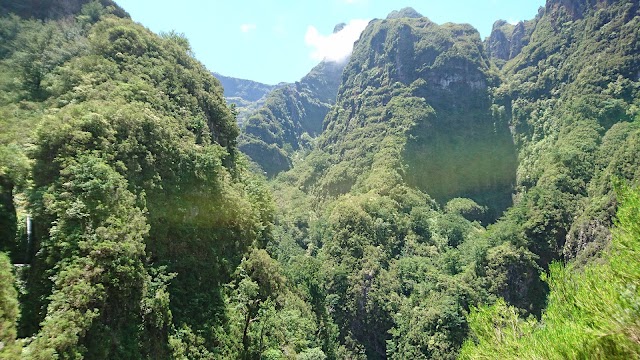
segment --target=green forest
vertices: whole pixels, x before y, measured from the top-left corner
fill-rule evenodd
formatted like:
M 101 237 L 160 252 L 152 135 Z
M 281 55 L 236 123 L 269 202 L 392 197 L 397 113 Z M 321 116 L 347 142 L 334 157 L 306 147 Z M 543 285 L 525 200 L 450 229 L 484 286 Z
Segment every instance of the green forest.
M 225 99 L 220 79 L 197 60 L 186 36 L 176 32 L 154 34 L 111 0 L 0 1 L 0 359 L 266 359 L 640 359 L 640 3 L 636 0 L 548 0 L 533 18 L 514 25 L 498 19 L 486 40 L 470 24 L 436 23 L 408 7 L 370 21 L 345 62 L 322 61 L 297 83 L 271 87 L 225 79 L 256 99 Z

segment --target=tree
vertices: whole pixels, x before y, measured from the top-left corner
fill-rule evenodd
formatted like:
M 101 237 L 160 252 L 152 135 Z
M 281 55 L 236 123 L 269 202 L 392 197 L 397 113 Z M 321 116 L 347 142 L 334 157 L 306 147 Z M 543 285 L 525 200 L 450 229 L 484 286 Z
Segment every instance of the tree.
M 18 294 L 15 287 L 15 279 L 12 272 L 12 265 L 8 256 L 4 253 L 0 253 L 0 357 L 8 360 L 20 358 L 20 345 L 16 340 L 17 331 L 16 327 L 19 314 L 19 306 L 17 296 Z
M 44 196 L 47 202 L 46 209 L 55 220 L 48 239 L 43 240 L 40 255 L 53 266 L 47 273 L 54 278 L 54 286 L 42 328 L 27 350 L 27 358 L 44 359 L 59 356 L 70 358 L 137 358 L 141 356 L 139 342 L 141 338 L 140 327 L 142 320 L 141 303 L 147 275 L 144 265 L 144 237 L 149 229 L 142 210 L 136 207 L 136 197 L 127 189 L 128 185 L 125 179 L 99 158 L 91 154 L 84 154 L 77 158 L 66 161 L 59 179 Z

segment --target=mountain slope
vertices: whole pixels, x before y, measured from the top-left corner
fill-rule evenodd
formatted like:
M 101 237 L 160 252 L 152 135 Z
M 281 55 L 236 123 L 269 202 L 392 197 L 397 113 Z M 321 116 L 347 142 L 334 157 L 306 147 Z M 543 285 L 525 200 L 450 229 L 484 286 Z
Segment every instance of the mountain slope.
M 273 91 L 267 96 L 264 106 L 251 115 L 243 125 L 242 132 L 239 142 L 239 148 L 261 167 L 265 174 L 270 177 L 291 167 L 294 152 L 302 148 L 309 148 L 311 139 L 319 135 L 321 131 L 324 118 L 331 107 L 334 103 L 343 69 L 346 63 L 346 61 L 323 61 L 311 70 L 310 73 L 294 84 L 285 85 Z
M 343 184 L 355 184 L 358 175 L 366 172 L 370 154 L 380 151 L 385 128 L 394 127 L 394 114 L 404 107 L 414 121 L 405 123 L 406 129 L 390 129 L 408 140 L 402 151 L 403 177 L 407 184 L 421 189 L 443 204 L 455 197 L 468 197 L 491 208 L 497 215 L 509 205 L 512 185 L 515 181 L 515 168 L 516 154 L 506 120 L 492 104 L 489 88 L 498 84 L 497 74 L 490 69 L 476 30 L 468 26 L 448 24 L 439 26 L 424 18 L 391 18 L 369 27 L 362 35 L 346 69 L 336 106 L 327 119 L 325 133 L 320 146 L 332 155 L 342 154 L 335 160 L 355 171 L 354 175 L 340 176 Z M 323 189 L 332 194 L 350 190 L 348 186 Z M 381 133 L 370 132 L 377 128 Z M 360 154 L 357 158 L 350 153 Z
M 453 358 L 466 335 L 465 312 L 472 301 L 487 299 L 486 280 L 474 274 L 475 264 L 484 260 L 475 249 L 485 230 L 479 223 L 496 217 L 510 202 L 510 192 L 516 176 L 515 149 L 505 117 L 493 110 L 489 87 L 498 85 L 500 80 L 485 57 L 478 32 L 467 25 L 446 24 L 438 25 L 410 10 L 404 10 L 385 19 L 372 21 L 362 34 L 344 71 L 336 104 L 327 117 L 317 147 L 291 170 L 277 177 L 275 195 L 283 213 L 278 220 L 283 243 L 273 251 L 286 264 L 294 264 L 305 257 L 288 249 L 297 246 L 316 256 L 320 264 L 317 275 L 325 281 L 325 292 L 318 295 L 319 307 L 325 306 L 339 330 L 336 358 Z M 529 253 L 511 248 L 505 255 L 496 255 L 495 260 L 514 255 L 529 267 Z M 449 177 L 423 172 L 428 163 L 442 165 Z M 466 181 L 470 170 L 485 187 L 475 193 Z M 536 272 L 527 271 L 518 276 L 524 281 L 535 282 Z M 475 196 L 483 205 L 476 202 L 463 196 Z M 446 153 L 455 147 L 457 156 Z M 437 157 L 444 157 L 453 163 L 448 164 Z M 504 270 L 496 268 L 496 275 Z
M 638 354 L 637 273 L 638 194 L 626 188 L 640 179 L 640 6 L 634 0 L 549 0 L 534 19 L 513 25 L 498 21 L 485 43 L 473 27 L 463 24 L 436 24 L 409 7 L 369 22 L 346 64 L 322 62 L 300 81 L 271 92 L 263 107 L 246 122 L 241 135 L 218 80 L 190 55 L 188 40 L 174 33 L 157 36 L 101 2 L 60 1 L 48 11 L 0 17 L 0 156 L 0 251 L 0 301 L 1 358 L 316 359 L 455 359 L 461 350 L 465 358 L 565 357 L 632 357 Z M 242 149 L 270 176 L 271 192 L 248 168 Z
M 99 7 L 92 7 L 95 9 L 111 7 L 111 12 L 115 15 L 121 17 L 130 17 L 125 11 L 112 0 L 101 0 L 97 2 L 92 0 L 66 0 L 54 1 L 28 0 L 14 1 L 16 0 L 9 0 L 0 3 L 0 13 L 5 14 L 13 13 L 24 18 L 34 18 L 42 20 L 49 19 L 57 19 L 69 16 L 73 16 L 79 13 L 84 5 L 94 2 L 99 3 Z
M 222 349 L 219 344 L 227 339 L 222 329 L 236 329 L 236 307 L 225 308 L 226 290 L 243 258 L 270 237 L 272 206 L 264 185 L 248 172 L 237 149 L 238 126 L 222 95 L 221 85 L 202 64 L 191 57 L 188 41 L 173 33 L 158 36 L 127 18 L 113 16 L 118 9 L 90 1 L 76 13 L 65 13 L 64 19 L 29 20 L 44 8 L 32 7 L 34 13 L 0 17 L 0 34 L 7 35 L 0 56 L 0 130 L 0 180 L 3 204 L 2 221 L 12 221 L 13 234 L 3 232 L 0 245 L 20 267 L 20 320 L 16 323 L 12 277 L 7 275 L 4 254 L 2 259 L 2 345 L 0 357 L 35 359 L 68 358 L 112 359 L 117 358 L 169 358 L 196 353 L 209 358 Z M 241 337 L 232 346 L 242 348 Z
M 530 220 L 524 229 L 543 265 L 563 254 L 568 258 L 573 258 L 590 246 L 601 247 L 609 238 L 607 229 L 611 224 L 615 202 L 610 183 L 611 175 L 631 180 L 637 179 L 637 173 L 626 170 L 637 163 L 626 154 L 639 151 L 632 139 L 636 136 L 633 123 L 637 117 L 638 91 L 638 70 L 640 66 L 638 23 L 638 4 L 632 1 L 615 1 L 592 3 L 577 1 L 548 1 L 543 16 L 537 22 L 529 43 L 518 56 L 506 63 L 504 67 L 507 82 L 496 91 L 497 98 L 511 114 L 511 124 L 520 155 L 517 187 L 523 196 L 519 205 Z
M 466 315 L 470 305 L 490 303 L 501 297 L 525 314 L 540 315 L 545 305 L 546 285 L 539 278 L 553 260 L 566 259 L 580 264 L 591 261 L 608 242 L 617 201 L 610 182 L 613 176 L 632 182 L 638 180 L 637 145 L 639 60 L 638 3 L 633 1 L 549 1 L 535 19 L 513 27 L 499 22 L 485 49 L 476 31 L 467 25 L 448 24 L 438 25 L 409 11 L 391 14 L 388 19 L 372 21 L 357 42 L 349 64 L 345 68 L 335 107 L 327 116 L 317 147 L 291 170 L 277 177 L 276 196 L 283 213 L 278 220 L 283 243 L 272 250 L 287 265 L 304 256 L 292 250 L 298 246 L 322 263 L 317 275 L 326 281 L 325 305 L 339 330 L 337 353 L 350 358 L 453 358 L 467 333 Z
M 224 89 L 225 98 L 228 103 L 235 104 L 236 108 L 238 125 L 242 127 L 247 118 L 263 105 L 267 95 L 279 85 L 269 85 L 249 80 L 235 78 L 226 76 L 214 72 L 214 75 L 221 83 Z

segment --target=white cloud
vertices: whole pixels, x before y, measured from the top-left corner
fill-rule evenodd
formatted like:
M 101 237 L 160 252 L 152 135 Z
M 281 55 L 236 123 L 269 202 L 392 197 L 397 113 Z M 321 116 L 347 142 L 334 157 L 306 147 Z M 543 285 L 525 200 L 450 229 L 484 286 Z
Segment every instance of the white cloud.
M 353 48 L 353 44 L 359 37 L 361 33 L 367 25 L 369 20 L 355 19 L 349 22 L 343 29 L 338 32 L 327 35 L 321 35 L 314 26 L 309 26 L 305 35 L 305 43 L 313 49 L 310 55 L 312 59 L 318 60 L 339 61 L 345 59 L 351 52 Z
M 241 24 L 240 27 L 240 31 L 244 33 L 247 33 L 257 28 L 257 24 L 247 23 L 245 24 Z
M 516 25 L 520 22 L 518 20 L 510 19 L 506 21 L 508 22 L 508 23 L 512 25 Z

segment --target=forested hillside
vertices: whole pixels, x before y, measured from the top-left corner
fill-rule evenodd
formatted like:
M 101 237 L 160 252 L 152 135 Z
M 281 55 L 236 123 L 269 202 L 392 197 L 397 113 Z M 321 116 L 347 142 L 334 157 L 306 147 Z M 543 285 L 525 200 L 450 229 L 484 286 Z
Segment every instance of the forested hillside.
M 498 21 L 491 37 L 483 44 L 477 32 L 467 25 L 435 24 L 407 8 L 383 20 L 373 20 L 362 34 L 345 69 L 336 105 L 327 117 L 317 147 L 292 170 L 276 178 L 275 195 L 282 213 L 277 219 L 280 242 L 273 250 L 286 267 L 297 269 L 297 262 L 318 259 L 316 277 L 324 280 L 324 293 L 320 296 L 338 328 L 337 358 L 454 358 L 468 333 L 468 309 L 503 298 L 520 316 L 540 316 L 545 308 L 549 284 L 540 280 L 553 261 L 568 261 L 579 267 L 594 260 L 609 245 L 617 201 L 611 180 L 637 182 L 637 131 L 639 95 L 638 4 L 631 1 L 588 2 L 574 1 L 549 1 L 534 19 L 514 26 Z M 492 349 L 469 357 L 491 354 Z
M 249 116 L 242 126 L 242 133 L 239 139 L 239 148 L 253 160 L 268 177 L 272 177 L 291 168 L 296 152 L 312 149 L 312 140 L 321 133 L 323 120 L 335 102 L 342 73 L 348 60 L 344 59 L 339 61 L 324 60 L 316 66 L 298 82 L 284 85 L 268 94 L 263 106 Z M 339 31 L 344 24 L 339 24 L 333 32 Z
M 1 17 L 2 50 L 0 68 L 2 137 L 0 161 L 4 223 L 1 246 L 19 266 L 19 317 L 6 258 L 2 257 L 2 358 L 83 358 L 94 359 L 153 358 L 233 357 L 249 350 L 243 338 L 243 320 L 267 285 L 254 279 L 266 273 L 281 293 L 289 291 L 270 267 L 275 265 L 266 253 L 255 250 L 271 238 L 273 207 L 265 184 L 246 170 L 246 162 L 237 149 L 238 126 L 222 95 L 222 88 L 209 71 L 191 57 L 188 41 L 174 33 L 155 35 L 111 7 L 88 1 L 77 14 L 62 17 L 45 15 L 43 21 L 11 15 Z M 282 305 L 304 312 L 306 308 L 294 292 Z M 295 338 L 294 353 L 306 349 L 311 342 Z M 29 216 L 33 229 L 25 229 L 25 218 Z M 295 330 L 312 335 L 301 325 Z
M 236 108 L 225 100 L 220 82 L 194 57 L 187 38 L 174 32 L 155 34 L 130 19 L 126 11 L 111 1 L 63 0 L 36 7 L 40 2 L 0 1 L 0 359 L 388 359 L 639 358 L 638 256 L 640 233 L 640 4 L 634 0 L 549 0 L 533 19 L 515 25 L 499 20 L 485 41 L 469 24 L 437 24 L 409 7 L 370 22 L 345 62 L 323 61 L 299 82 L 273 90 L 239 128 Z M 244 96 L 255 96 L 253 85 L 245 84 Z
M 242 127 L 247 118 L 263 105 L 268 94 L 275 89 L 278 85 L 269 85 L 249 80 L 241 79 L 225 76 L 220 74 L 214 73 L 214 75 L 220 82 L 224 89 L 225 98 L 229 104 L 235 104 L 236 118 L 239 126 Z

